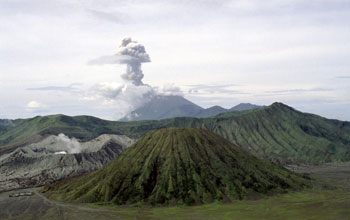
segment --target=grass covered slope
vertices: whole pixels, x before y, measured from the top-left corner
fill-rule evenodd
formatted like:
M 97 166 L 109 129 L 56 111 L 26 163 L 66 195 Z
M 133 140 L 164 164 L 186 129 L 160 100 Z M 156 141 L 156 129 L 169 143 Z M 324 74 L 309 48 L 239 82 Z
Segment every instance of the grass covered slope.
M 135 144 L 124 152 L 116 159 L 100 170 L 89 175 L 59 183 L 48 188 L 55 194 L 68 201 L 91 202 L 111 202 L 119 204 L 143 202 L 154 204 L 179 204 L 205 203 L 217 200 L 229 201 L 243 198 L 250 193 L 260 193 L 265 194 L 272 191 L 279 191 L 287 189 L 299 189 L 305 186 L 307 180 L 283 168 L 266 161 L 261 160 L 243 150 L 219 136 L 207 130 L 190 128 L 189 129 L 169 128 L 149 132 Z
M 350 160 L 350 123 L 336 120 L 331 120 L 315 115 L 299 112 L 292 108 L 281 103 L 276 103 L 266 108 L 238 116 L 233 116 L 229 114 L 220 115 L 212 119 L 212 123 L 205 123 L 209 129 L 226 138 L 232 142 L 260 157 L 284 163 L 289 162 L 319 163 Z

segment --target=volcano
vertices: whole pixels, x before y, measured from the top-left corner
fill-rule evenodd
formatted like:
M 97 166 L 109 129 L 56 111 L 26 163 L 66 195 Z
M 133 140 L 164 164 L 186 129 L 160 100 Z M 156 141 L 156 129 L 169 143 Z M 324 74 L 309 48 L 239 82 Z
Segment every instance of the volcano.
M 249 110 L 262 108 L 263 106 L 254 105 L 249 103 L 242 103 L 233 107 L 229 109 L 224 108 L 219 106 L 213 106 L 209 108 L 203 108 L 181 96 L 171 95 L 158 95 L 153 97 L 149 102 L 131 112 L 127 115 L 118 121 L 129 121 L 152 120 L 158 120 L 177 117 L 193 117 L 200 118 L 211 117 L 223 113 L 228 112 Z
M 105 167 L 98 171 L 85 176 L 64 181 L 47 188 L 67 201 L 90 202 L 111 202 L 119 204 L 127 204 L 141 202 L 153 204 L 193 204 L 206 203 L 218 200 L 230 201 L 243 198 L 250 193 L 258 193 L 265 194 L 271 191 L 279 191 L 289 189 L 300 189 L 307 184 L 305 179 L 279 166 L 257 158 L 241 149 L 225 139 L 207 130 L 192 128 L 167 128 L 149 132 L 142 138 Z

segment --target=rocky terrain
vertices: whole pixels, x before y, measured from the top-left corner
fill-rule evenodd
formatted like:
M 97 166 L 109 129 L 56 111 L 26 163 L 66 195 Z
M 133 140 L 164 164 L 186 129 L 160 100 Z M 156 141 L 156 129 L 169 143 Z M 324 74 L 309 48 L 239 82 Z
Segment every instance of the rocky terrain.
M 10 153 L 4 154 L 0 156 L 0 191 L 7 191 L 20 188 L 33 187 L 52 183 L 58 180 L 79 174 L 92 171 L 100 168 L 118 156 L 128 147 L 134 143 L 134 140 L 124 135 L 110 135 L 104 134 L 90 141 L 81 143 L 76 139 L 71 139 L 61 133 L 57 136 L 51 135 L 37 143 L 34 143 L 18 148 Z

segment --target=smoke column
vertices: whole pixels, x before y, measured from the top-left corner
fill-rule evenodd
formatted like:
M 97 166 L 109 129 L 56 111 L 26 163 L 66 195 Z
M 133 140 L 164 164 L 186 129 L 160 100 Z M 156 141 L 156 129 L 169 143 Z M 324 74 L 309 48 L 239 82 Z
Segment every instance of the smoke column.
M 93 60 L 89 61 L 90 66 L 91 65 L 114 64 L 118 63 L 119 64 L 127 64 L 126 73 L 121 75 L 122 79 L 133 84 L 137 86 L 144 85 L 142 81 L 144 75 L 141 68 L 141 64 L 146 62 L 150 62 L 150 58 L 146 51 L 144 46 L 136 41 L 133 40 L 129 37 L 125 37 L 122 42 L 117 51 L 115 55 L 109 56 L 103 56 Z
M 141 63 L 146 62 L 150 62 L 150 58 L 148 54 L 147 54 L 144 46 L 140 44 L 136 41 L 134 41 L 129 37 L 127 37 L 122 40 L 122 43 L 119 48 L 117 52 L 117 55 L 125 56 L 129 56 L 131 58 L 129 59 L 124 59 L 124 63 L 128 65 L 127 66 L 126 73 L 121 76 L 124 80 L 129 81 L 130 81 L 135 85 L 143 85 L 142 78 L 143 80 L 144 75 L 141 68 Z

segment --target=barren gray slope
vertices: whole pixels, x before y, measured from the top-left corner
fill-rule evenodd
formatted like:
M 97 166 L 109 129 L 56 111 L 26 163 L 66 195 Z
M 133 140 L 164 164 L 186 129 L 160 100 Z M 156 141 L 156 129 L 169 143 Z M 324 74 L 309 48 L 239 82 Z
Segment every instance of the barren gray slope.
M 48 184 L 63 178 L 95 170 L 101 167 L 118 156 L 128 147 L 135 142 L 126 136 L 110 135 L 104 134 L 88 142 L 80 143 L 80 147 L 81 153 L 56 154 L 61 153 L 67 149 L 67 143 L 62 141 L 56 136 L 52 135 L 37 143 L 32 144 L 19 148 L 12 152 L 1 156 L 0 159 L 0 191 L 5 191 L 13 189 L 38 186 Z

